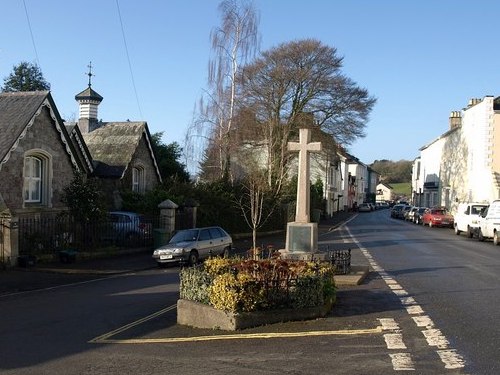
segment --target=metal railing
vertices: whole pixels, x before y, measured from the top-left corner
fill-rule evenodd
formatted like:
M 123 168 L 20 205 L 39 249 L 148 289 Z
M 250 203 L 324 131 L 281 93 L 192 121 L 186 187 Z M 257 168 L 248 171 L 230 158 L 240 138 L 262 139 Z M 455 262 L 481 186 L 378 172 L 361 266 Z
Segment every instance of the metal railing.
M 58 215 L 46 217 L 19 217 L 19 255 L 45 255 L 56 254 L 61 251 L 71 249 L 77 251 L 93 252 L 112 247 L 116 250 L 131 248 L 152 248 L 154 244 L 154 230 L 159 224 L 159 217 L 146 217 L 138 226 L 136 222 L 124 223 L 117 223 L 107 219 L 94 222 L 77 222 L 73 217 L 66 215 Z

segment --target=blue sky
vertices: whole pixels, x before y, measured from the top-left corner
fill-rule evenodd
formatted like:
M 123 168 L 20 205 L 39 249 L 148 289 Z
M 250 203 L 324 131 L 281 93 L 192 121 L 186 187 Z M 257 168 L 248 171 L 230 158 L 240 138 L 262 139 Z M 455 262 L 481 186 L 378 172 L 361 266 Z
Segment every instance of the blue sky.
M 446 131 L 450 112 L 464 108 L 471 98 L 500 95 L 499 49 L 496 43 L 500 2 L 496 0 L 422 0 L 416 1 L 384 0 L 254 0 L 255 5 L 260 15 L 261 50 L 266 50 L 280 43 L 305 38 L 315 38 L 336 49 L 344 59 L 343 72 L 378 99 L 366 128 L 366 136 L 347 149 L 367 165 L 378 159 L 412 160 L 419 155 L 418 149 Z M 124 42 L 116 0 L 0 0 L 2 23 L 0 34 L 0 79 L 5 78 L 20 61 L 38 62 L 46 79 L 51 83 L 51 91 L 62 118 L 73 120 L 78 117 L 78 106 L 73 96 L 87 87 L 87 66 L 91 60 L 95 75 L 92 86 L 104 99 L 99 108 L 99 117 L 104 121 L 146 120 L 152 133 L 163 131 L 165 144 L 175 141 L 183 145 L 186 131 L 193 118 L 193 109 L 207 84 L 207 67 L 210 54 L 209 32 L 220 23 L 217 0 L 118 0 L 127 49 Z M 26 16 L 25 5 L 30 20 L 31 32 Z

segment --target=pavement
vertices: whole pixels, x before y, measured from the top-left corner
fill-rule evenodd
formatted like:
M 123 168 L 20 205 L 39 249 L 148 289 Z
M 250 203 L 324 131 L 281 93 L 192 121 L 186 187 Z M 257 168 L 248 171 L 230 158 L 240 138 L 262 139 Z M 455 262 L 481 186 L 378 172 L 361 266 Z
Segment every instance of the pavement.
M 151 257 L 152 251 L 147 250 L 112 256 L 106 258 L 77 260 L 72 263 L 60 263 L 60 262 L 37 264 L 31 267 L 15 267 L 0 271 L 0 296 L 39 289 L 49 288 L 64 284 L 83 281 L 108 276 L 157 268 L 156 262 Z M 368 273 L 368 267 L 363 257 L 356 253 L 357 249 L 353 249 L 352 260 L 352 270 L 350 274 L 335 276 L 337 285 L 359 285 Z M 355 215 L 351 212 L 339 212 L 332 217 L 321 221 L 318 225 L 318 232 L 319 236 L 336 228 Z M 285 231 L 266 235 L 258 235 L 258 246 L 265 248 L 272 245 L 276 249 L 285 249 Z M 252 247 L 252 238 L 240 238 L 233 241 L 233 249 L 234 253 L 243 253 Z

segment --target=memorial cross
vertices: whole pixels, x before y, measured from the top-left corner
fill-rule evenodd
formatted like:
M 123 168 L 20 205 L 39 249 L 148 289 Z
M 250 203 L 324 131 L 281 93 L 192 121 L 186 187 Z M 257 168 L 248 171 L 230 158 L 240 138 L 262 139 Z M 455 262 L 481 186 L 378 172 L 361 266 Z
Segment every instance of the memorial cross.
M 301 127 L 299 135 L 299 142 L 288 142 L 288 151 L 299 151 L 298 169 L 297 192 L 296 211 L 295 222 L 302 223 L 309 223 L 310 209 L 310 152 L 317 152 L 321 151 L 321 142 L 310 142 L 311 138 L 310 129 L 302 128 Z

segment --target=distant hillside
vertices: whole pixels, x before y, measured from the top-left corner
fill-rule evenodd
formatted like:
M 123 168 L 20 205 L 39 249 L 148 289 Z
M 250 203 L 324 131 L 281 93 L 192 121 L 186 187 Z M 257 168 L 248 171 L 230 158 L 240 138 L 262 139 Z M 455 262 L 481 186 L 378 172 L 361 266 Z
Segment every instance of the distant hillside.
M 379 181 L 388 183 L 392 185 L 399 183 L 411 183 L 412 165 L 413 161 L 401 160 L 396 162 L 388 160 L 375 160 L 370 166 L 375 172 L 379 173 L 381 177 Z
M 394 197 L 405 197 L 408 199 L 412 198 L 411 197 L 411 182 L 407 182 L 403 183 L 391 183 L 390 185 L 393 189 L 393 193 Z

